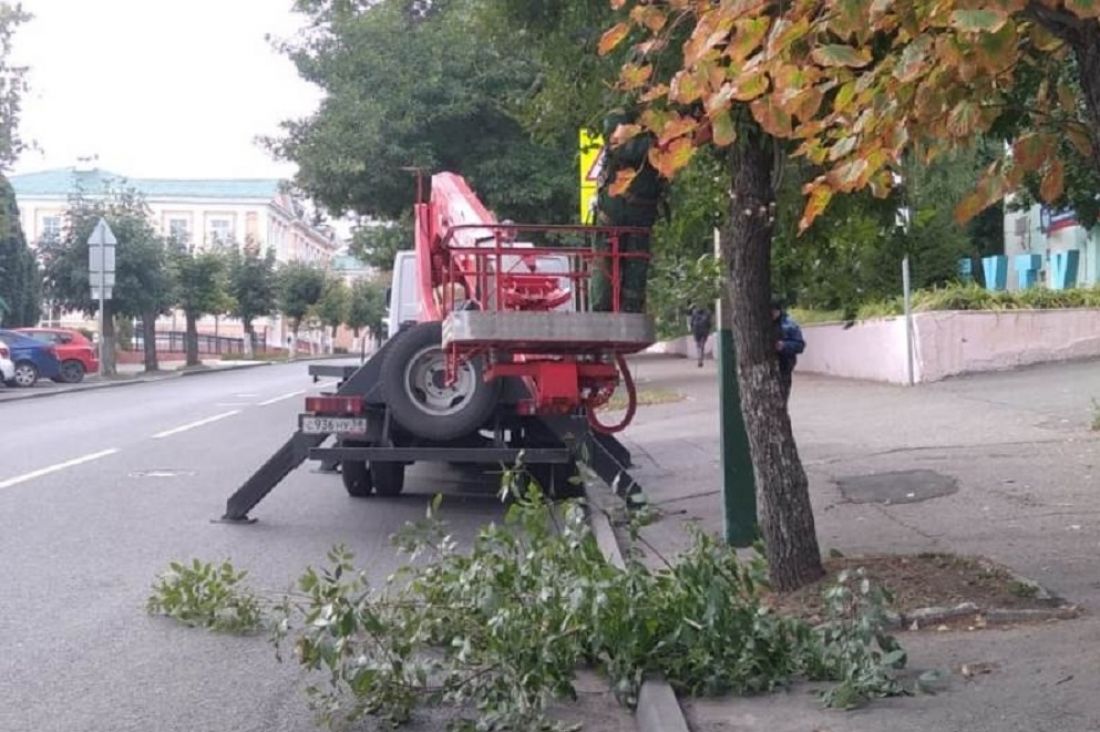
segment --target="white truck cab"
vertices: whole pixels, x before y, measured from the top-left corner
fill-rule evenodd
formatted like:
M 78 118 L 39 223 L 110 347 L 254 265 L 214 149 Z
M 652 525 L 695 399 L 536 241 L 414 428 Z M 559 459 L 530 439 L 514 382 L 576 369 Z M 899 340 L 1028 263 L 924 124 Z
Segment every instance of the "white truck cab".
M 418 320 L 420 315 L 420 302 L 417 284 L 417 272 L 415 251 L 400 251 L 396 254 L 387 310 L 386 324 L 387 328 L 387 338 L 392 338 L 399 330 L 402 323 Z
M 403 323 L 418 321 L 420 316 L 420 303 L 415 250 L 398 251 L 395 257 L 392 280 L 387 307 L 387 316 L 385 320 L 387 331 L 387 338 L 391 338 L 398 333 Z M 543 273 L 568 275 L 570 264 L 567 255 L 541 255 L 536 265 L 536 270 Z M 505 256 L 504 261 L 505 269 L 521 266 L 521 258 L 517 256 Z M 555 309 L 561 311 L 575 311 L 575 303 L 571 300 Z M 566 290 L 571 289 L 571 282 L 568 276 L 563 276 L 559 285 Z M 531 243 L 513 243 L 514 248 L 531 248 Z

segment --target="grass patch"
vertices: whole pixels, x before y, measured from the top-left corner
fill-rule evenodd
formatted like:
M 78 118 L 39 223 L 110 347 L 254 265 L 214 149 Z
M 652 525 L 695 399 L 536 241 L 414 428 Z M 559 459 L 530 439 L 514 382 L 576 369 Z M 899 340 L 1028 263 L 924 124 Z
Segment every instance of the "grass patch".
M 637 403 L 639 407 L 679 402 L 686 398 L 684 394 L 672 390 L 660 388 L 643 388 L 638 390 Z M 626 409 L 628 399 L 625 390 L 617 390 L 606 404 L 602 407 L 600 411 L 620 411 Z
M 819 324 L 823 323 L 844 322 L 843 310 L 816 310 L 796 308 L 792 308 L 789 312 L 790 317 L 801 325 Z

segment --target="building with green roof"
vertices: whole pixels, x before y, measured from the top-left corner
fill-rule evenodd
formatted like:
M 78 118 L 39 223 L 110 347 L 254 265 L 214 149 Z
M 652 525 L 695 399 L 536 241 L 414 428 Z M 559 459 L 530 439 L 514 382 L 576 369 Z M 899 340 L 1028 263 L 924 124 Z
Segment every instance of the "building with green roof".
M 231 242 L 252 242 L 263 248 L 274 247 L 278 261 L 306 261 L 326 266 L 341 245 L 330 228 L 315 226 L 307 219 L 304 206 L 291 195 L 282 181 L 275 179 L 181 179 L 135 178 L 94 167 L 70 167 L 10 176 L 19 205 L 24 232 L 32 245 L 45 238 L 60 236 L 65 219 L 64 214 L 69 198 L 75 194 L 95 198 L 112 190 L 133 189 L 142 194 L 150 208 L 155 226 L 162 232 L 188 244 L 199 246 Z

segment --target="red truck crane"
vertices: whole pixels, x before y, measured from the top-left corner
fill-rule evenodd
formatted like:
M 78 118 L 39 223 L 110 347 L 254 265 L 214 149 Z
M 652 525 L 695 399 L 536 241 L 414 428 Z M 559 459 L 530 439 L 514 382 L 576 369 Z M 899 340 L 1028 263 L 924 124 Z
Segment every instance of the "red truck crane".
M 309 458 L 340 472 L 346 491 L 353 496 L 396 495 L 403 490 L 406 465 L 421 461 L 497 464 L 521 461 L 546 491 L 560 496 L 573 491 L 576 461 L 583 460 L 623 497 L 636 498 L 641 490 L 629 474 L 630 455 L 613 434 L 629 424 L 637 398 L 625 356 L 648 347 L 654 340 L 653 322 L 647 315 L 622 311 L 620 283 L 624 262 L 649 255 L 622 249 L 624 237 L 647 235 L 647 230 L 628 227 L 517 224 L 497 221 L 459 175 L 442 173 L 432 176 L 427 197 L 419 180 L 415 215 L 414 286 L 418 315 L 404 323 L 361 367 L 310 366 L 312 376 L 337 376 L 336 392 L 306 398 L 297 432 L 228 499 L 224 522 L 252 521 L 247 514 L 287 475 Z M 601 422 L 597 413 L 621 384 L 627 389 L 628 409 L 614 426 Z M 402 314 L 391 296 L 390 319 Z

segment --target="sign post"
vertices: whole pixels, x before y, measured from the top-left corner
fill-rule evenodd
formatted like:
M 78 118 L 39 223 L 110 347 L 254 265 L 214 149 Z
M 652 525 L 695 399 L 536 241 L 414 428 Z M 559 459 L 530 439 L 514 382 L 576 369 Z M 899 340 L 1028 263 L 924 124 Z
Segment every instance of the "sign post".
M 914 359 L 913 346 L 914 340 L 911 299 L 910 261 L 908 251 L 908 241 L 906 241 L 906 251 L 903 257 L 902 264 L 903 304 L 905 324 L 907 379 L 908 386 L 913 386 L 915 382 L 914 371 Z M 911 210 L 907 205 L 897 208 L 895 219 L 897 229 L 902 232 L 903 236 L 908 237 L 911 220 Z
M 749 442 L 741 410 L 741 400 L 736 373 L 736 355 L 732 333 L 732 314 L 729 294 L 728 265 L 721 260 L 720 232 L 714 229 L 714 251 L 722 269 L 720 297 L 717 303 L 717 328 L 715 346 L 719 377 L 720 432 L 724 531 L 727 544 L 736 547 L 749 547 L 758 538 L 757 511 L 754 475 Z
M 101 217 L 88 239 L 89 257 L 89 278 L 92 300 L 98 300 L 99 330 L 99 375 L 104 376 L 106 365 L 106 349 L 105 326 L 106 322 L 105 311 L 105 301 L 112 299 L 115 276 L 115 248 L 118 242 L 105 219 Z

